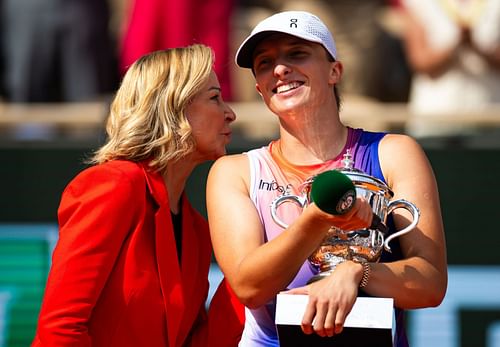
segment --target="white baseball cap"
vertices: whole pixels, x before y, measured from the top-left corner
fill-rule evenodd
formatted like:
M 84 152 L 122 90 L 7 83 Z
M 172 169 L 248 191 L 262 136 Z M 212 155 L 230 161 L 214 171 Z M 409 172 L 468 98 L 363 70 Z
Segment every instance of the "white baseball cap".
M 330 32 L 324 23 L 316 16 L 308 12 L 302 11 L 285 11 L 273 15 L 259 22 L 249 35 L 240 46 L 236 54 L 235 61 L 238 66 L 245 68 L 252 68 L 253 64 L 253 53 L 257 44 L 266 36 L 274 32 L 278 32 L 287 34 L 312 42 L 321 44 L 327 51 L 333 59 L 336 59 L 337 52 L 335 42 Z

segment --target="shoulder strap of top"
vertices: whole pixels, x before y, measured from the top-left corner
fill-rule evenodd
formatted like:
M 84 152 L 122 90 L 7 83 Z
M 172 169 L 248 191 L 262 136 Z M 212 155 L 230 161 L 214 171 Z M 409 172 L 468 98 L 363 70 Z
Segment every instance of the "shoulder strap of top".
M 371 132 L 360 129 L 354 129 L 351 143 L 349 145 L 355 163 L 355 167 L 365 172 L 370 175 L 382 180 L 386 182 L 380 166 L 378 149 L 381 139 L 387 134 L 383 132 Z

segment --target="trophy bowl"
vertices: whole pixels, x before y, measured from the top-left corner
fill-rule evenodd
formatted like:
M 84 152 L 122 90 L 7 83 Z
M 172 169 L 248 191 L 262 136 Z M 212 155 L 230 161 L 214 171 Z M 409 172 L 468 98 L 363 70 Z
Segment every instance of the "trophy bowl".
M 382 227 L 377 229 L 343 230 L 333 226 L 329 230 L 319 247 L 309 256 L 308 261 L 317 273 L 309 282 L 310 283 L 330 275 L 337 265 L 347 260 L 353 260 L 357 262 L 378 262 L 384 249 L 390 252 L 389 241 L 413 230 L 419 221 L 420 213 L 417 207 L 412 203 L 404 199 L 392 200 L 394 194 L 390 188 L 382 181 L 359 170 L 354 168 L 354 163 L 349 152 L 344 155 L 342 168 L 336 169 L 344 174 L 352 180 L 357 196 L 361 197 L 371 205 L 373 213 L 383 222 Z M 274 221 L 283 228 L 288 228 L 287 224 L 280 220 L 277 213 L 279 206 L 284 203 L 293 202 L 304 208 L 311 203 L 311 189 L 315 176 L 305 180 L 301 187 L 301 195 L 285 194 L 275 199 L 271 205 L 271 214 Z M 412 214 L 412 222 L 404 228 L 389 235 L 385 226 L 388 215 L 398 208 L 404 208 Z

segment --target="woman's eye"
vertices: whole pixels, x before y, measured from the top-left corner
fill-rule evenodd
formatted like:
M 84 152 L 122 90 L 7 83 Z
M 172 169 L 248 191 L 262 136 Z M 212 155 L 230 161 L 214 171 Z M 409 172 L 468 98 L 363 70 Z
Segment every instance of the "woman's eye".
M 306 52 L 304 51 L 294 51 L 290 53 L 290 56 L 295 57 L 301 57 L 306 55 Z
M 266 66 L 270 64 L 270 59 L 259 59 L 261 60 L 257 60 L 255 65 L 257 69 L 258 68 L 261 68 Z

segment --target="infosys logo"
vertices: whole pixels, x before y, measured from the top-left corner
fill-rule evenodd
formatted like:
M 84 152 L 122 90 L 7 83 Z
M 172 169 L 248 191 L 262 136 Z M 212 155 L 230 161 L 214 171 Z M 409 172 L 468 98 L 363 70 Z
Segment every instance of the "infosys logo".
M 286 186 L 280 185 L 274 180 L 270 182 L 266 182 L 261 179 L 259 183 L 258 189 L 260 190 L 273 191 L 277 191 L 283 194 L 289 191 L 292 186 L 292 184 L 287 184 Z

